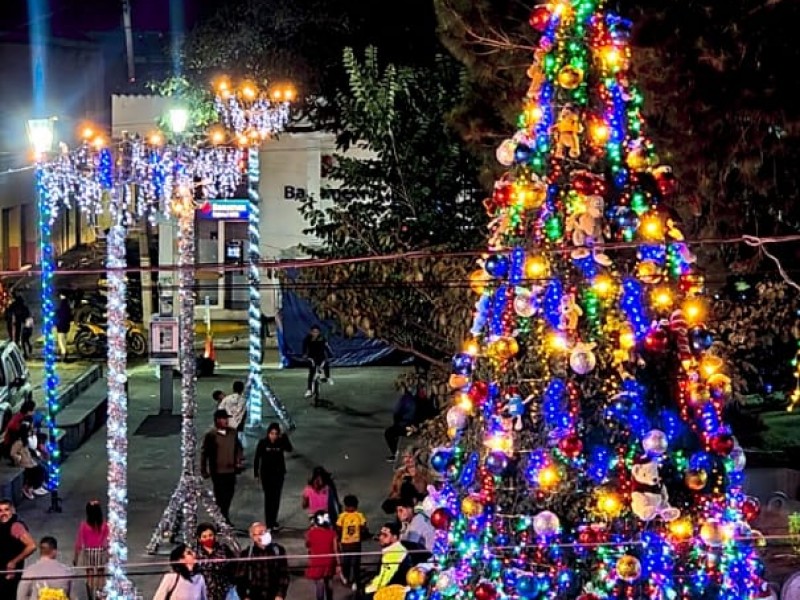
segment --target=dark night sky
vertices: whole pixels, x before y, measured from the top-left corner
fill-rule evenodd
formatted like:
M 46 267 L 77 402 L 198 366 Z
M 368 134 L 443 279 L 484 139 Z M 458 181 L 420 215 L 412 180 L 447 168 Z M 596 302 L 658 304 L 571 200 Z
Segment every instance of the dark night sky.
M 119 27 L 121 23 L 122 7 L 122 0 L 35 0 L 45 8 L 47 23 L 51 35 L 58 37 L 82 37 L 83 32 L 104 31 Z M 161 31 L 167 33 L 170 29 L 170 3 L 173 2 L 182 7 L 184 14 L 185 26 L 188 30 L 195 21 L 201 6 L 207 10 L 222 0 L 131 0 L 133 26 L 136 31 Z M 0 5 L 0 30 L 3 34 L 18 38 L 26 35 L 30 22 L 28 11 L 29 0 L 1 0 Z

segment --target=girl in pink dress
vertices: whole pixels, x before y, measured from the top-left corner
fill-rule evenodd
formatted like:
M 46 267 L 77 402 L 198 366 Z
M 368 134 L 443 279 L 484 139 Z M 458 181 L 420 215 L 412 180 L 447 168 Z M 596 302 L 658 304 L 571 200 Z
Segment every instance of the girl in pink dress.
M 308 485 L 305 486 L 302 493 L 302 507 L 308 511 L 309 518 L 313 518 L 314 514 L 319 511 L 323 511 L 329 514 L 338 513 L 337 507 L 338 503 L 335 488 L 333 488 L 331 475 L 321 466 L 318 466 L 313 469 Z
M 88 598 L 92 599 L 97 597 L 97 592 L 103 589 L 105 578 L 104 568 L 108 558 L 108 542 L 109 536 L 108 525 L 104 518 L 101 503 L 97 500 L 90 500 L 86 506 L 86 518 L 79 526 L 75 542 L 73 565 L 85 568 L 86 586 Z

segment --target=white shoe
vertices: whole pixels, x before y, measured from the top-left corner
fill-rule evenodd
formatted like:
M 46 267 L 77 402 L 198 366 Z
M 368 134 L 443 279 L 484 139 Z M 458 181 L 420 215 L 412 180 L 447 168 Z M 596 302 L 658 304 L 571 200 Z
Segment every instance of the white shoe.
M 43 487 L 39 487 L 38 489 L 33 490 L 33 494 L 37 496 L 43 496 L 49 493 L 47 489 Z
M 34 498 L 34 494 L 33 493 L 30 489 L 26 488 L 22 490 L 22 494 L 27 498 L 29 499 L 33 499 Z
M 312 392 L 311 390 L 307 390 L 304 395 L 305 398 L 310 398 L 312 396 Z
M 334 385 L 334 381 L 333 379 L 329 377 L 327 380 L 328 384 L 330 385 Z

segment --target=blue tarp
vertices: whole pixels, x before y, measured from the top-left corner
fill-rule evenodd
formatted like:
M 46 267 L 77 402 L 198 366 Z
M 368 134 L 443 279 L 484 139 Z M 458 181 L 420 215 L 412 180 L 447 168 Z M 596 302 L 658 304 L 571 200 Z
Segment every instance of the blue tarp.
M 387 342 L 368 338 L 361 331 L 352 337 L 346 337 L 339 333 L 333 322 L 319 319 L 308 301 L 289 290 L 284 289 L 281 293 L 282 305 L 280 319 L 275 319 L 282 366 L 287 367 L 307 367 L 306 363 L 300 360 L 303 340 L 313 325 L 319 325 L 330 345 L 334 355 L 331 366 L 350 367 L 367 365 L 390 360 L 399 364 L 403 359 L 398 360 L 397 353 Z

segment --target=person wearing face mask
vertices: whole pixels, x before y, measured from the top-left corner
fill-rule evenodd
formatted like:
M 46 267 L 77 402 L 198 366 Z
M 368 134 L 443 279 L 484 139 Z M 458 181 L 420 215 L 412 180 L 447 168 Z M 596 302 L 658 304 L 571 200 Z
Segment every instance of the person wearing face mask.
M 185 544 L 181 543 L 173 549 L 170 555 L 170 561 L 173 572 L 164 575 L 152 600 L 208 600 L 205 580 L 198 570 L 197 560 L 194 550 Z
M 236 581 L 237 592 L 241 600 L 285 600 L 288 590 L 290 579 L 285 549 L 279 544 L 273 542 L 271 534 L 263 522 L 254 522 L 249 529 L 249 534 L 252 542 L 250 547 L 244 549 L 240 554 L 240 558 L 245 559 L 238 562 Z
M 199 571 L 206 581 L 208 600 L 225 600 L 234 584 L 233 564 L 229 560 L 235 558 L 235 554 L 228 545 L 218 540 L 216 527 L 210 523 L 200 523 L 197 528 L 197 545 L 196 554 L 199 561 Z
M 11 446 L 10 455 L 15 465 L 24 469 L 22 494 L 28 499 L 32 499 L 36 496 L 41 496 L 49 493 L 43 486 L 45 478 L 45 471 L 36 459 L 36 448 L 38 444 L 38 439 L 29 422 L 23 421 L 18 431 L 17 438 Z

